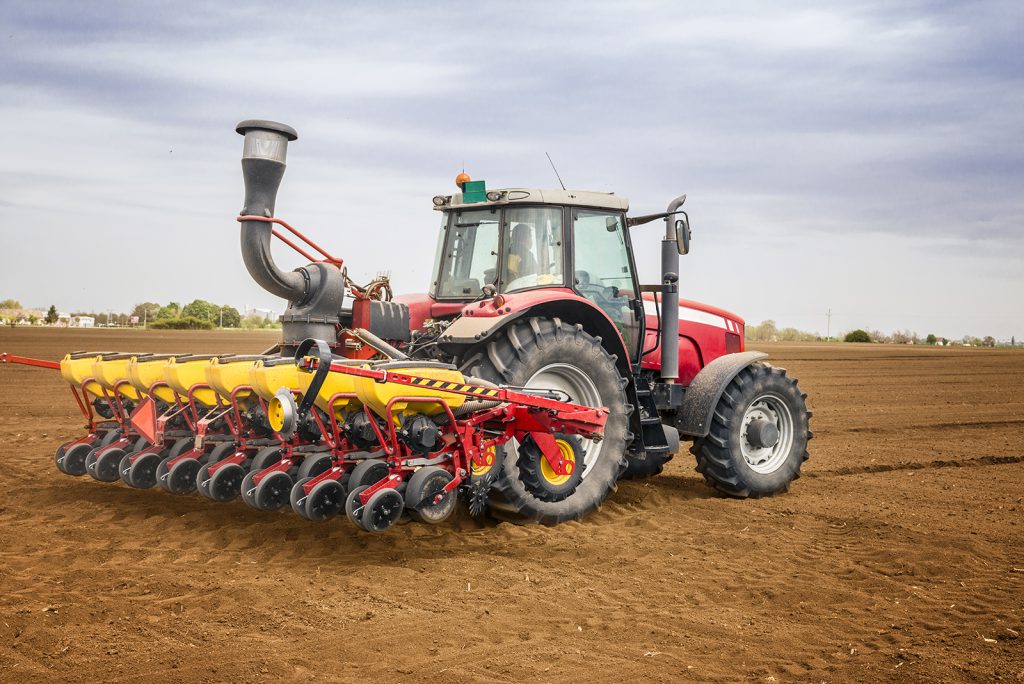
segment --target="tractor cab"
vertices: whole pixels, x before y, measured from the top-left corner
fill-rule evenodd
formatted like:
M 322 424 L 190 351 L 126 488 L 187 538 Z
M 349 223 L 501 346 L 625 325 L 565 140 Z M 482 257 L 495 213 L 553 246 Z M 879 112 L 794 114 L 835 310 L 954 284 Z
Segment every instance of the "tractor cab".
M 602 311 L 618 330 L 632 358 L 636 355 L 641 334 L 639 291 L 626 222 L 627 200 L 611 193 L 513 188 L 489 191 L 473 189 L 473 181 L 463 183 L 464 193 L 434 198 L 434 205 L 443 215 L 429 294 L 437 301 L 466 302 L 499 295 L 511 296 L 537 290 L 564 290 L 586 299 Z

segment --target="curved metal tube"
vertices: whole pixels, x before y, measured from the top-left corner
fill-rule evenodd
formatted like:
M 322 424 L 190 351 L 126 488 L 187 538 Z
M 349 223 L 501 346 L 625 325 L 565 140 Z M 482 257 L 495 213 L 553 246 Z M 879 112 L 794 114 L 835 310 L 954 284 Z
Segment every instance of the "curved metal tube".
M 304 297 L 306 290 L 306 278 L 298 271 L 284 272 L 274 262 L 271 252 L 271 243 L 273 224 L 260 221 L 242 221 L 241 226 L 241 249 L 244 263 L 248 272 L 255 281 L 268 292 L 290 301 L 300 301 Z
M 297 133 L 290 126 L 272 121 L 258 120 L 246 120 L 236 125 L 236 131 L 244 137 L 242 165 L 245 188 L 245 202 L 241 216 L 273 217 L 277 192 L 284 174 L 288 143 L 297 139 Z M 307 277 L 298 271 L 284 272 L 275 264 L 271 252 L 272 224 L 260 221 L 242 221 L 241 226 L 241 251 L 246 268 L 254 280 L 267 291 L 289 301 L 301 301 L 307 293 Z

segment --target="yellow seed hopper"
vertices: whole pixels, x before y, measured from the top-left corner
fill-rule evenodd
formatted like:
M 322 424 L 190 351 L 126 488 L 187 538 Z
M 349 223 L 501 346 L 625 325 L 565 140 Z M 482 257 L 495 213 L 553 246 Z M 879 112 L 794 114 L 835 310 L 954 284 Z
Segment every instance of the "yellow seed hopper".
M 357 397 L 376 414 L 383 417 L 386 415 L 386 405 L 396 397 L 441 397 L 453 411 L 466 401 L 465 395 L 443 392 L 444 383 L 465 384 L 464 376 L 457 370 L 445 364 L 435 364 L 411 361 L 408 362 L 392 362 L 374 365 L 374 369 L 392 371 L 429 379 L 434 382 L 421 385 L 406 385 L 394 383 L 381 383 L 369 378 L 353 378 Z M 435 402 L 396 402 L 394 409 L 396 414 L 407 411 L 432 415 L 442 412 L 444 407 Z M 330 377 L 338 374 L 332 373 Z
M 94 365 L 105 356 L 113 356 L 115 352 L 76 352 L 67 355 L 60 361 L 60 371 L 65 380 L 77 388 L 85 384 L 83 388 L 86 393 L 95 397 L 103 397 L 103 387 L 96 379 L 94 373 Z
M 334 416 L 339 420 L 343 420 L 347 411 L 361 407 L 361 401 L 355 396 L 350 396 L 357 393 L 356 384 L 360 379 L 353 376 L 333 372 L 328 374 L 320 388 L 314 401 L 315 405 L 327 414 L 330 410 L 332 398 L 341 395 L 351 395 L 339 397 L 333 404 Z M 369 363 L 362 361 L 357 361 L 344 364 L 362 367 L 371 367 Z M 311 379 L 312 374 L 302 373 Z
M 295 390 L 302 394 L 308 389 L 312 376 L 299 370 L 292 358 L 274 357 L 256 361 L 250 368 L 250 383 L 258 396 L 267 401 L 272 399 L 280 388 L 284 387 Z
M 254 392 L 251 388 L 253 364 L 269 358 L 261 355 L 233 356 L 213 358 L 205 368 L 206 382 L 225 402 L 230 403 L 233 393 L 240 388 L 235 397 L 242 405 L 254 400 Z
M 147 355 L 136 355 L 129 353 L 124 353 L 104 356 L 96 360 L 93 365 L 93 375 L 102 387 L 110 392 L 115 392 L 132 401 L 137 401 L 142 398 L 142 393 L 130 382 L 129 365 L 133 359 L 145 359 Z
M 176 395 L 173 389 L 167 385 L 164 376 L 164 367 L 170 359 L 179 358 L 183 360 L 190 355 L 154 354 L 153 355 L 139 356 L 130 359 L 127 368 L 129 380 L 136 390 L 143 393 L 149 393 L 151 389 L 153 398 L 168 404 L 175 403 Z M 158 387 L 153 387 L 155 383 L 161 383 Z
M 192 390 L 192 396 L 198 404 L 210 408 L 219 405 L 216 391 L 207 384 L 206 370 L 212 360 L 217 359 L 219 355 L 193 355 L 183 358 L 172 358 L 168 360 L 163 369 L 164 379 L 173 390 L 183 397 L 188 396 Z M 227 358 L 231 355 L 223 355 L 222 359 Z

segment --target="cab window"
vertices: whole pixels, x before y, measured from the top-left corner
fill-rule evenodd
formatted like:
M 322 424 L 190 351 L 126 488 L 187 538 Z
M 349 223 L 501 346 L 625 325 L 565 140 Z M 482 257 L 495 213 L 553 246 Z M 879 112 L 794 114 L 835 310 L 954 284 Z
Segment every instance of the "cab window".
M 635 350 L 639 337 L 639 325 L 631 302 L 635 297 L 633 276 L 621 214 L 577 209 L 573 214 L 574 289 L 604 311 L 620 331 L 628 349 Z
M 496 280 L 500 225 L 498 212 L 494 209 L 477 210 L 453 212 L 450 224 L 443 238 L 438 279 L 435 283 L 435 295 L 439 297 L 462 298 L 477 298 L 485 285 L 495 285 Z
M 564 285 L 562 249 L 563 242 L 562 219 L 562 209 L 558 207 L 516 207 L 506 209 L 500 291 L 507 292 L 542 286 Z

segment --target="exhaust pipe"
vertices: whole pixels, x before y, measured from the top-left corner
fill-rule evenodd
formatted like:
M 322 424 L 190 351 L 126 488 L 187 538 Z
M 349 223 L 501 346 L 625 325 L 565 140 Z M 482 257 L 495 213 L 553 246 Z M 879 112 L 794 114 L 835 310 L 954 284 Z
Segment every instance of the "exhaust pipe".
M 668 206 L 666 220 L 666 234 L 662 242 L 662 330 L 660 343 L 661 347 L 661 380 L 672 385 L 677 382 L 679 377 L 679 295 L 678 290 L 679 268 L 679 250 L 675 232 L 675 213 L 685 201 L 686 195 L 675 198 Z
M 263 221 L 241 221 L 241 249 L 244 263 L 251 277 L 267 291 L 288 301 L 289 305 L 281 318 L 283 330 L 282 355 L 289 355 L 304 339 L 313 338 L 335 344 L 344 295 L 344 278 L 337 267 L 323 263 L 312 263 L 290 272 L 284 272 L 275 264 L 271 251 L 273 224 Z M 245 189 L 244 205 L 241 215 L 273 218 L 277 194 L 285 169 L 288 143 L 297 139 L 297 132 L 289 125 L 265 120 L 246 120 L 236 125 L 236 132 L 244 136 L 242 166 Z
M 240 215 L 273 218 L 277 194 L 285 169 L 288 143 L 297 139 L 297 132 L 291 127 L 277 122 L 261 120 L 246 120 L 236 125 L 236 131 L 244 137 L 242 164 L 245 192 L 244 206 Z M 241 246 L 244 263 L 249 273 L 260 286 L 275 295 L 290 301 L 300 301 L 306 294 L 306 281 L 298 271 L 284 273 L 276 266 L 271 253 L 272 224 L 260 221 L 243 221 L 241 225 Z

